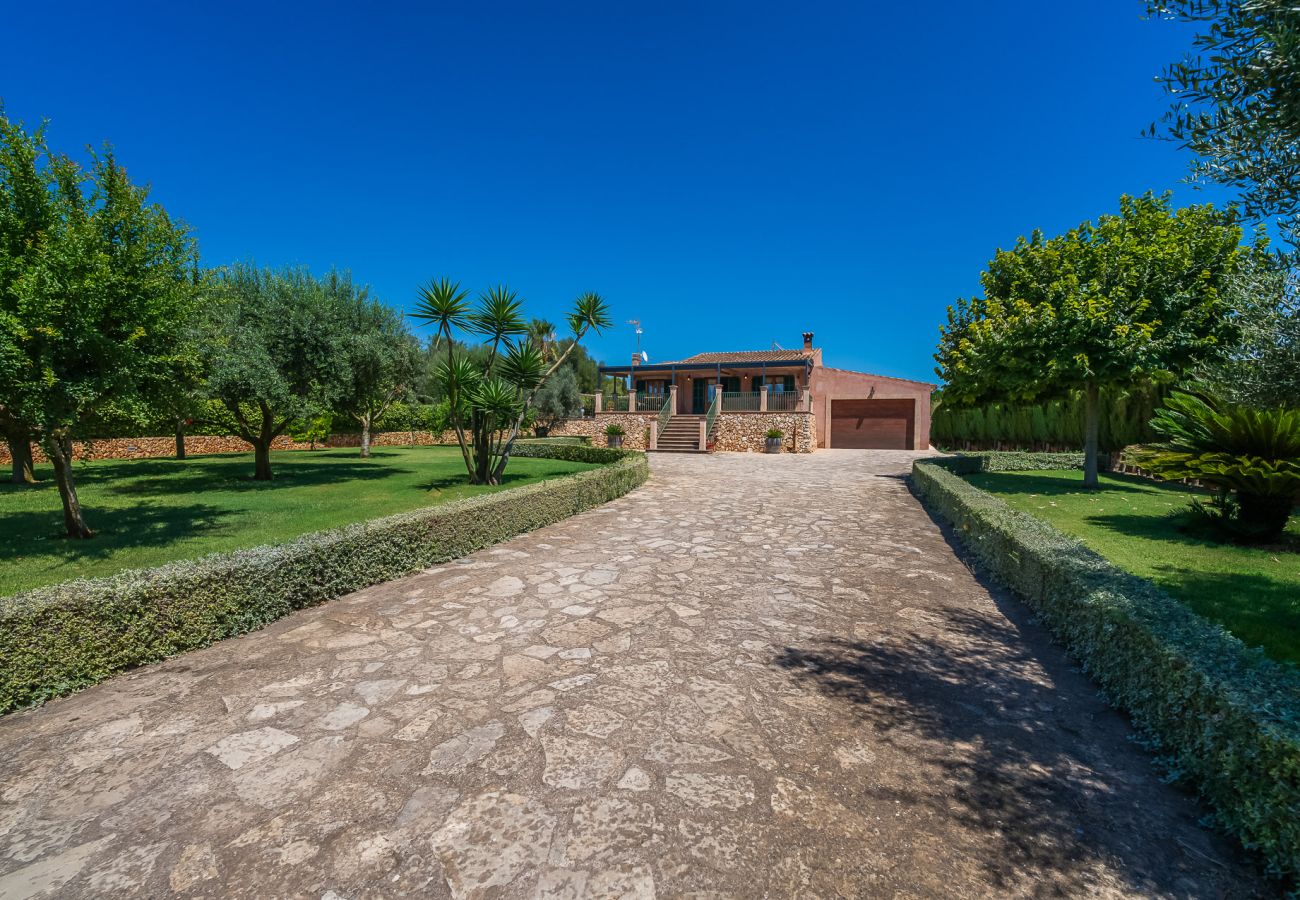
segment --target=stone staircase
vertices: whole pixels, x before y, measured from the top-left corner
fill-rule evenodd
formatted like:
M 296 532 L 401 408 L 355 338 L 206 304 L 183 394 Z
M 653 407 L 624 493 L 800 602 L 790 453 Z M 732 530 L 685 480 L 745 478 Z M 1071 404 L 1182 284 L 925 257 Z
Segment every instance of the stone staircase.
M 700 421 L 705 417 L 696 415 L 674 415 L 657 438 L 657 452 L 703 452 L 699 446 Z

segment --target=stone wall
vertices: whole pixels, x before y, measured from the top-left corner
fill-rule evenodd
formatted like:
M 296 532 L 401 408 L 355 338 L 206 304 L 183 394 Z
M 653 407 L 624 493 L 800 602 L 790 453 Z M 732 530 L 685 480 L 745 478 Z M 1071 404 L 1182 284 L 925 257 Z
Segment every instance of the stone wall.
M 634 413 L 602 413 L 599 417 L 590 418 L 562 420 L 549 430 L 549 436 L 588 437 L 593 446 L 607 446 L 607 441 L 604 431 L 608 424 L 615 423 L 621 426 L 625 432 L 623 447 L 627 449 L 646 450 L 648 445 L 648 430 L 651 422 L 656 421 L 658 417 L 655 413 L 638 414 Z
M 783 431 L 782 452 L 811 453 L 815 447 L 815 424 L 811 413 L 803 412 L 757 413 L 727 413 L 723 411 L 715 423 L 713 449 L 717 451 L 748 452 L 765 452 L 766 431 L 774 427 Z
M 763 452 L 766 430 L 775 427 L 784 431 L 783 451 L 807 453 L 814 449 L 813 422 L 810 413 L 723 413 L 715 424 L 714 449 L 720 451 Z M 623 446 L 628 449 L 646 450 L 650 423 L 658 419 L 655 413 L 612 413 L 593 418 L 561 420 L 548 432 L 552 436 L 588 437 L 593 446 L 606 446 L 605 427 L 611 423 L 618 423 L 626 432 Z M 92 460 L 173 457 L 175 453 L 174 437 L 116 438 L 74 443 L 74 458 L 79 461 Z M 372 447 L 456 444 L 454 431 L 437 434 L 427 431 L 396 431 L 372 434 Z M 251 446 L 236 436 L 187 435 L 185 441 L 187 455 L 251 452 Z M 356 433 L 331 434 L 316 447 L 339 448 L 360 446 L 360 435 Z M 273 444 L 274 450 L 308 450 L 312 445 L 281 436 Z M 7 445 L 0 443 L 0 466 L 9 466 L 10 460 Z M 34 462 L 48 462 L 39 445 L 33 444 Z

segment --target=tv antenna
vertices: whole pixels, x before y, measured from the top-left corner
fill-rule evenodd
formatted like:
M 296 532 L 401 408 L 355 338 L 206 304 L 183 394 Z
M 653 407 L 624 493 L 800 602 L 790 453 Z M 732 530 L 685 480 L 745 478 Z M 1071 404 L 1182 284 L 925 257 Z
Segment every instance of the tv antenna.
M 643 332 L 640 320 L 633 319 L 627 321 L 627 324 L 634 326 L 637 340 L 637 354 L 641 355 L 641 336 Z

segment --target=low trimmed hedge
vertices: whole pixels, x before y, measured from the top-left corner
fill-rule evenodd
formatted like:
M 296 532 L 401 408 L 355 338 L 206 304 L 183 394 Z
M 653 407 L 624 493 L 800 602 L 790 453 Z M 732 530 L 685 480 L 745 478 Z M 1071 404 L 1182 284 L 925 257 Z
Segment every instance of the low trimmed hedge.
M 100 579 L 70 581 L 0 599 L 0 713 L 36 704 L 103 680 L 119 672 L 254 630 L 297 610 L 470 553 L 617 498 L 644 483 L 649 474 L 645 455 L 597 448 L 532 446 L 518 455 L 606 463 L 602 468 L 303 536 L 292 541 L 127 572 Z
M 1046 454 L 1036 454 L 1040 466 L 1026 466 L 1026 453 L 991 453 L 915 462 L 912 483 L 928 507 L 953 525 L 980 564 L 1021 596 L 1099 684 L 1114 705 L 1128 713 L 1174 776 L 1194 786 L 1225 830 L 1262 855 L 1271 873 L 1295 882 L 1300 876 L 1300 672 L 1288 665 L 1276 663 L 1186 607 L 1148 581 L 1126 573 L 1038 518 L 1017 511 L 959 476 L 977 471 L 1010 471 L 1050 467 Z M 1074 454 L 1059 455 L 1056 468 L 1075 468 Z

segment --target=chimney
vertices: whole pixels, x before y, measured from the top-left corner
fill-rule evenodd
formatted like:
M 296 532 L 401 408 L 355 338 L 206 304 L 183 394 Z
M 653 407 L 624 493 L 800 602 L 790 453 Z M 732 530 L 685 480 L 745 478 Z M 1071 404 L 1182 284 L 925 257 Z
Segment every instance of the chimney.
M 802 333 L 804 351 L 811 351 L 813 348 L 813 332 L 809 331 Z
M 631 364 L 634 368 L 640 365 L 641 360 L 639 353 L 632 353 L 632 360 Z

